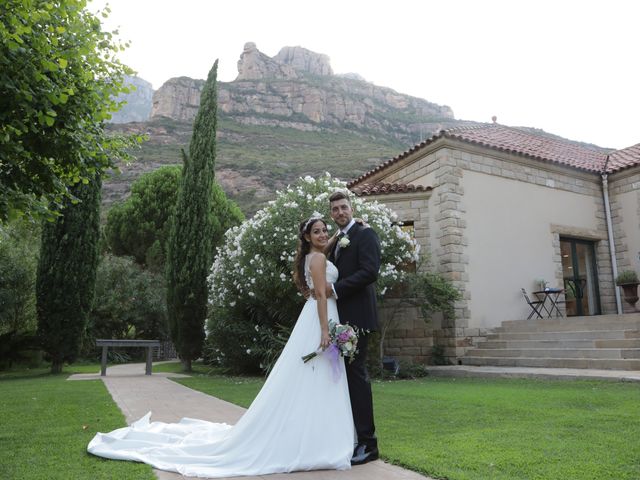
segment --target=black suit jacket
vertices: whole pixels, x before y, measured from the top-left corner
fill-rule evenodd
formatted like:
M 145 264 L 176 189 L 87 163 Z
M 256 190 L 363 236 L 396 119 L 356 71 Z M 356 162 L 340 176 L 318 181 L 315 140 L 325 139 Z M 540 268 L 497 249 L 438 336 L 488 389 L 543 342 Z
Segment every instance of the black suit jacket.
M 375 331 L 378 327 L 378 318 L 375 285 L 381 261 L 380 245 L 378 237 L 374 230 L 356 223 L 348 230 L 349 245 L 341 249 L 337 259 L 335 254 L 336 245 L 331 252 L 329 258 L 336 266 L 339 272 L 338 280 L 333 285 L 338 298 L 337 303 L 341 323 L 348 323 L 360 328 Z

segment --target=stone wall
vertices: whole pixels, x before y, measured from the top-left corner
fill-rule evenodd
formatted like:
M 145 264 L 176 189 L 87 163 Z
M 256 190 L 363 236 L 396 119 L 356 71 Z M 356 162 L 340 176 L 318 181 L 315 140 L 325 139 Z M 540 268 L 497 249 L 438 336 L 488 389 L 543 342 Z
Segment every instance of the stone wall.
M 380 317 L 383 324 L 387 323 L 391 327 L 386 331 L 384 346 L 385 355 L 407 363 L 421 363 L 425 364 L 432 363 L 434 340 L 434 325 L 438 320 L 425 321 L 419 314 L 418 308 L 403 306 L 401 300 L 390 299 L 380 306 Z
M 417 308 L 408 306 L 400 299 L 390 299 L 385 300 L 379 307 L 381 328 L 389 328 L 385 336 L 384 350 L 386 355 L 391 356 L 401 361 L 412 363 L 431 363 L 431 359 L 434 342 L 433 324 L 422 318 Z M 429 251 L 430 245 L 429 218 L 429 201 L 432 193 L 428 191 L 413 194 L 405 193 L 398 193 L 366 197 L 367 200 L 375 200 L 385 205 L 397 213 L 399 219 L 405 223 L 412 223 L 414 235 L 422 251 Z M 419 266 L 424 270 L 428 266 L 424 264 Z
M 618 273 L 629 269 L 634 270 L 640 274 L 640 221 L 640 167 L 622 171 L 609 177 L 609 199 L 611 207 L 614 234 Z M 630 305 L 622 300 L 622 305 L 625 313 L 633 311 Z M 624 216 L 622 205 L 625 201 L 629 203 L 630 207 Z
M 623 226 L 623 222 L 635 223 L 636 226 L 640 227 L 640 167 L 633 170 L 620 172 L 609 177 L 609 199 L 611 207 L 612 221 L 614 232 L 617 261 L 618 270 L 633 268 L 635 265 L 632 256 L 636 253 L 630 248 L 634 246 L 637 251 L 638 245 L 629 245 L 627 231 Z M 634 218 L 622 218 L 620 202 L 623 195 L 635 194 L 637 207 Z
M 435 327 L 432 332 L 434 344 L 442 348 L 442 353 L 448 363 L 455 363 L 457 358 L 463 354 L 467 347 L 477 341 L 481 332 L 476 328 L 467 328 L 470 315 L 468 304 L 469 293 L 466 287 L 468 280 L 466 268 L 465 246 L 467 242 L 464 232 L 466 225 L 461 200 L 464 193 L 461 183 L 463 172 L 450 150 L 442 148 L 410 162 L 392 172 L 384 181 L 391 183 L 410 183 L 422 185 L 427 184 L 433 187 L 430 215 L 431 232 L 426 243 L 434 268 L 453 284 L 461 292 L 462 297 L 454 306 L 455 318 L 442 319 L 440 324 Z

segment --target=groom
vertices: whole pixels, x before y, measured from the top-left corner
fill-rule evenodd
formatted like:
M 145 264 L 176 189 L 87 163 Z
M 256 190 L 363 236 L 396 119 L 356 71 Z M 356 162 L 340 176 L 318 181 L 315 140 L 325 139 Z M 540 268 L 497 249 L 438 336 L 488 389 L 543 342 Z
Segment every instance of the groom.
M 353 218 L 353 210 L 347 192 L 336 191 L 329 197 L 331 217 L 341 230 L 328 258 L 338 267 L 339 277 L 335 284 L 327 284 L 327 296 L 336 295 L 340 323 L 348 323 L 362 330 L 375 331 L 378 326 L 375 285 L 380 265 L 380 247 L 378 237 L 374 230 L 358 223 Z M 374 424 L 372 394 L 366 363 L 368 337 L 362 334 L 358 340 L 358 352 L 353 362 L 345 362 L 353 417 L 358 439 L 351 462 L 352 465 L 359 465 L 378 459 L 378 450 Z

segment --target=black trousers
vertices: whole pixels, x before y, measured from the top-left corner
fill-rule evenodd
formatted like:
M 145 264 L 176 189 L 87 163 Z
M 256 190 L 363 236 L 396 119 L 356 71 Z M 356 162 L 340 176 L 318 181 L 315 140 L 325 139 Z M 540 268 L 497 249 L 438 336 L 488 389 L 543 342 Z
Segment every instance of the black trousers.
M 368 339 L 368 335 L 361 335 L 358 340 L 358 352 L 352 362 L 346 361 L 346 369 L 352 412 L 356 431 L 358 439 L 358 444 L 363 444 L 372 448 L 377 446 L 377 439 L 375 435 L 372 394 L 371 385 L 366 365 Z

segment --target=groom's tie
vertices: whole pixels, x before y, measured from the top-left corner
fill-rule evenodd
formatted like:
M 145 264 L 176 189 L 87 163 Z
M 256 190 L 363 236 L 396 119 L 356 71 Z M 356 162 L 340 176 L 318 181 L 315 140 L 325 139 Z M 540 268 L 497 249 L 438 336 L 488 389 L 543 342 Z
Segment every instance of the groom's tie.
M 340 255 L 340 251 L 341 249 L 340 244 L 340 240 L 346 235 L 345 233 L 341 231 L 337 238 L 336 244 L 336 248 L 335 257 L 336 261 L 337 261 Z

